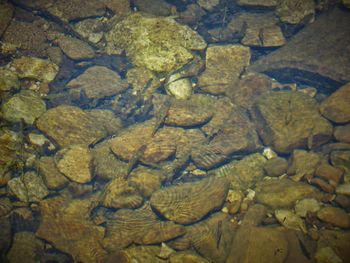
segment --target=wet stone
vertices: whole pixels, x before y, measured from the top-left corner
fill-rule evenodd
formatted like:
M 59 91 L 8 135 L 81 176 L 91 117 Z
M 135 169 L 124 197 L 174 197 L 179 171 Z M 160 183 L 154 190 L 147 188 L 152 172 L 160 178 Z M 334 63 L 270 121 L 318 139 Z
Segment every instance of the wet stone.
M 350 83 L 348 83 L 340 88 L 323 101 L 320 106 L 320 110 L 322 115 L 328 119 L 337 123 L 346 123 L 350 121 Z
M 138 191 L 142 194 L 143 197 L 148 198 L 152 195 L 153 192 L 161 188 L 161 185 L 165 178 L 165 177 L 161 172 L 147 168 L 142 167 L 137 169 L 136 169 L 130 174 L 130 178 L 129 180 L 131 185 L 132 185 L 139 190 Z
M 342 126 L 336 126 L 333 134 L 337 141 L 343 142 L 350 143 L 350 124 Z
M 27 78 L 36 80 L 41 81 L 47 83 L 51 82 L 55 78 L 58 71 L 58 66 L 48 60 L 32 57 L 22 57 L 17 59 L 16 59 L 11 63 L 11 67 L 13 67 L 17 73 L 20 78 Z
M 273 148 L 275 151 L 283 153 L 290 153 L 293 149 L 305 147 L 312 148 L 321 145 L 326 142 L 331 138 L 332 130 L 332 125 L 319 114 L 316 101 L 303 93 L 297 92 L 272 92 L 267 94 L 260 96 L 252 107 L 252 115 L 257 127 L 258 132 L 265 144 Z
M 197 254 L 191 251 L 183 251 L 172 254 L 170 257 L 169 260 L 170 263 L 208 263 L 208 261 Z
M 147 263 L 165 263 L 169 261 L 159 258 L 158 256 L 160 252 L 160 247 L 158 246 L 135 246 L 137 247 L 132 247 L 125 249 L 124 250 L 112 253 L 108 258 L 107 263 L 111 263 L 120 261 L 124 263 L 142 262 Z
M 0 22 L 0 37 L 3 34 L 10 22 L 13 14 L 13 7 L 10 3 L 3 1 L 0 4 L 0 17 L 2 18 Z
M 125 49 L 127 54 L 136 66 L 145 67 L 153 71 L 160 72 L 169 72 L 179 68 L 194 58 L 190 50 L 203 50 L 207 45 L 200 35 L 188 27 L 183 25 L 178 24 L 175 20 L 169 17 L 160 17 L 156 18 L 143 16 L 138 13 L 133 13 L 117 24 L 106 35 L 107 46 L 106 50 L 108 54 L 119 54 Z M 175 35 L 173 32 L 177 32 Z
M 108 134 L 116 134 L 122 129 L 123 125 L 121 119 L 115 116 L 113 112 L 109 110 L 99 109 L 94 109 L 86 112 L 91 116 L 92 120 L 100 124 L 106 130 Z
M 281 157 L 277 157 L 275 158 L 269 159 L 264 166 L 264 169 L 267 175 L 273 177 L 277 177 L 282 175 L 286 173 L 287 171 L 288 165 L 288 161 L 285 159 Z
M 291 162 L 289 167 L 288 170 L 288 175 L 292 177 L 290 178 L 295 181 L 299 181 L 303 178 L 310 179 L 314 174 L 317 167 L 320 162 L 320 158 L 319 154 L 313 152 L 309 152 L 302 150 L 294 150 L 291 158 Z
M 318 211 L 317 216 L 319 219 L 323 221 L 331 224 L 337 227 L 344 228 L 350 228 L 350 216 L 343 210 L 339 208 L 333 207 L 325 207 Z
M 61 49 L 66 55 L 68 57 L 73 60 L 82 60 L 92 58 L 95 56 L 95 53 L 92 47 L 91 47 L 86 43 L 76 38 L 74 38 L 66 36 L 61 36 L 56 40 L 54 41 L 58 42 L 58 45 Z
M 55 162 L 54 157 L 44 156 L 42 157 L 41 157 L 37 164 L 39 171 L 40 175 L 41 174 L 46 185 L 50 190 L 56 190 L 64 188 L 68 183 L 69 181 L 58 169 L 56 166 Z
M 239 45 L 214 45 L 208 47 L 206 51 L 206 68 L 204 72 L 199 76 L 198 83 L 199 88 L 205 92 L 213 94 L 223 94 L 227 89 L 231 83 L 237 81 L 240 75 L 243 71 L 249 64 L 251 55 L 249 48 Z
M 279 0 L 276 9 L 276 14 L 280 19 L 283 23 L 296 24 L 309 22 L 314 16 L 315 14 L 315 2 L 312 0 L 297 1 L 293 0 Z
M 87 146 L 81 145 L 74 145 L 63 149 L 56 153 L 55 158 L 55 162 L 59 171 L 72 181 L 79 183 L 87 183 L 91 181 L 93 176 L 92 171 L 92 156 L 91 152 Z
M 297 215 L 304 218 L 307 216 L 308 212 L 314 213 L 318 212 L 321 208 L 320 204 L 319 203 L 316 199 L 312 198 L 305 198 L 296 203 L 295 207 L 295 211 Z
M 17 74 L 5 68 L 0 68 L 0 91 L 3 92 L 8 91 L 15 90 L 19 89 L 20 85 L 20 82 L 17 76 Z
M 82 90 L 87 98 L 92 99 L 101 98 L 110 96 L 115 95 L 122 92 L 127 88 L 127 84 L 122 80 L 118 73 L 109 69 L 105 67 L 99 66 L 94 66 L 89 68 L 82 74 L 76 78 L 72 80 L 67 84 L 67 88 L 73 90 L 77 89 Z
M 94 19 L 93 18 L 89 19 L 85 19 L 81 21 L 80 21 L 73 25 L 73 29 L 79 34 L 83 37 L 91 42 L 96 44 L 96 43 L 100 42 L 103 36 L 102 28 L 104 24 L 103 19 L 99 18 Z
M 350 196 L 350 182 L 345 182 L 347 183 L 340 184 L 336 189 L 336 193 L 338 194 L 347 195 L 345 196 Z
M 267 8 L 275 7 L 277 4 L 277 0 L 238 0 L 237 3 L 239 5 L 249 7 L 264 7 L 262 8 L 269 7 Z
M 0 237 L 0 253 L 4 254 L 8 249 L 11 245 L 12 241 L 12 227 L 10 221 L 8 217 L 0 217 L 0 222 L 1 232 L 2 230 Z
M 83 144 L 88 145 L 100 139 L 106 135 L 106 130 L 97 123 L 85 112 L 78 107 L 62 105 L 48 110 L 37 120 L 36 124 L 37 128 L 47 135 L 48 137 L 52 139 L 61 147 L 65 147 L 74 144 Z
M 200 7 L 209 11 L 213 11 L 220 3 L 220 1 L 218 0 L 208 0 L 210 1 L 204 0 L 197 0 L 198 4 Z
M 43 114 L 46 110 L 46 105 L 44 101 L 35 93 L 29 90 L 25 90 L 15 95 L 2 105 L 1 109 L 2 113 L 2 117 L 6 120 L 12 122 L 19 122 L 23 119 L 25 123 L 29 124 L 33 124 L 35 120 Z
M 18 199 L 24 202 L 39 202 L 49 194 L 48 190 L 42 178 L 37 173 L 33 172 L 27 172 L 21 176 L 11 179 L 8 183 L 9 188 L 15 195 Z
M 295 182 L 291 180 L 287 179 L 283 179 L 279 180 L 274 180 L 262 181 L 257 185 L 256 192 L 256 199 L 258 203 L 261 203 L 274 208 L 285 208 L 294 206 L 295 202 L 302 199 L 312 197 L 316 197 L 316 199 L 320 197 L 317 190 L 311 186 L 305 183 L 299 182 Z
M 164 0 L 150 0 L 146 2 L 142 0 L 134 0 L 133 3 L 139 11 L 157 16 L 167 16 L 171 15 L 172 11 L 172 5 L 167 2 Z
M 189 224 L 197 221 L 209 213 L 209 212 L 220 208 L 226 196 L 228 189 L 228 185 L 226 179 L 212 178 L 208 178 L 198 182 L 185 184 L 161 189 L 153 193 L 150 200 L 151 206 L 168 219 L 181 224 Z M 212 202 L 206 202 L 209 198 Z
M 280 224 L 289 229 L 297 230 L 298 231 L 302 231 L 303 233 L 307 233 L 307 232 L 306 226 L 302 218 L 300 217 L 292 211 L 291 210 L 283 209 L 279 209 L 274 211 L 275 215 L 275 216 L 277 220 L 278 220 Z

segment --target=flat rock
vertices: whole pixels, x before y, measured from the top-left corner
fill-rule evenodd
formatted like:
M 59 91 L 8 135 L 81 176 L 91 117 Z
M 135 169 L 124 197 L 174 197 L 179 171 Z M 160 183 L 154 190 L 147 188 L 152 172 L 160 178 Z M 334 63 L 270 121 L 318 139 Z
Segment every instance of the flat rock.
M 256 190 L 256 198 L 257 202 L 270 206 L 274 208 L 293 207 L 296 201 L 299 200 L 310 197 L 319 197 L 317 190 L 311 186 L 305 183 L 299 182 L 295 182 L 291 180 L 287 179 L 282 179 L 280 180 L 274 180 L 262 181 L 258 183 Z
M 278 152 L 285 153 L 290 153 L 293 149 L 305 147 L 312 148 L 321 145 L 329 140 L 332 134 L 332 125 L 320 115 L 318 109 L 316 101 L 307 95 L 300 92 L 272 92 L 259 97 L 253 106 L 251 111 L 257 127 L 258 132 L 265 144 L 269 146 Z
M 169 72 L 177 69 L 189 62 L 194 58 L 190 50 L 203 50 L 207 45 L 200 35 L 187 26 L 178 24 L 172 17 L 150 17 L 144 16 L 138 13 L 133 13 L 114 26 L 106 35 L 107 46 L 106 50 L 108 54 L 119 54 L 125 49 L 135 66 L 145 67 L 153 71 L 160 72 Z
M 276 15 L 280 18 L 281 22 L 291 24 L 295 24 L 304 23 L 309 21 L 314 17 L 315 13 L 315 2 L 312 0 L 297 1 L 293 0 L 280 0 L 277 2 L 276 11 Z
M 313 23 L 297 34 L 283 47 L 260 59 L 248 68 L 251 70 L 271 74 L 280 81 L 292 82 L 301 81 L 314 87 L 323 88 L 331 90 L 340 85 L 350 81 L 350 60 L 344 54 L 350 53 L 350 27 L 348 26 L 350 22 L 350 17 L 347 12 L 336 9 L 331 12 L 323 14 Z M 322 40 L 327 39 L 327 41 Z
M 343 210 L 339 208 L 333 207 L 324 207 L 317 212 L 317 217 L 321 220 L 325 222 L 329 223 L 337 227 L 346 228 L 350 228 L 350 216 Z
M 250 56 L 251 56 L 249 48 L 241 45 L 214 45 L 208 47 L 206 51 L 206 68 L 204 72 L 199 76 L 198 83 L 199 88 L 204 91 L 209 93 L 216 94 L 222 94 L 226 91 L 228 86 L 233 82 L 237 81 L 240 75 L 243 71 L 250 63 Z
M 72 256 L 74 261 L 87 262 L 85 263 L 101 262 L 105 262 L 107 252 L 101 246 L 104 235 L 104 231 L 103 227 L 98 226 L 93 223 L 90 218 L 90 213 L 93 207 L 92 203 L 94 199 L 90 198 L 70 200 L 59 196 L 40 202 L 41 222 L 39 228 L 36 233 L 36 236 L 49 242 L 56 248 Z
M 328 97 L 321 103 L 320 108 L 321 114 L 328 119 L 334 122 L 339 123 L 346 123 L 350 121 L 350 83 L 348 83 L 337 90 Z
M 76 38 L 71 37 L 67 36 L 60 36 L 56 41 L 61 49 L 67 56 L 68 57 L 73 60 L 80 60 L 92 58 L 95 56 L 95 52 L 94 52 L 93 48 L 86 43 Z
M 14 9 L 12 5 L 10 3 L 3 1 L 0 4 L 0 17 L 2 18 L 0 22 L 0 37 L 3 34 L 10 22 L 12 18 Z
M 225 179 L 215 178 L 214 177 L 202 180 L 198 182 L 185 184 L 161 189 L 152 194 L 150 201 L 152 208 L 154 209 L 168 219 L 181 224 L 189 224 L 199 220 L 209 213 L 209 212 L 220 208 L 226 196 L 228 189 L 228 184 Z M 210 202 L 206 201 L 210 199 Z
M 65 148 L 56 153 L 55 160 L 58 170 L 68 178 L 73 181 L 79 183 L 87 183 L 91 181 L 93 176 L 92 171 L 92 156 L 91 152 L 87 146 L 83 145 L 73 145 Z
M 46 105 L 44 101 L 35 93 L 31 91 L 27 90 L 23 90 L 22 92 L 18 93 L 11 98 L 1 106 L 2 117 L 6 120 L 12 122 L 19 122 L 22 120 L 27 124 L 33 124 L 35 120 L 43 114 L 46 110 Z
M 105 67 L 99 66 L 94 66 L 89 68 L 82 74 L 68 83 L 66 87 L 70 89 L 80 89 L 85 93 L 86 97 L 90 99 L 101 98 L 118 94 L 125 90 L 127 87 L 127 83 L 121 79 L 118 73 L 109 69 Z
M 350 124 L 342 126 L 336 126 L 333 134 L 337 141 L 343 142 L 350 143 Z
M 32 57 L 23 57 L 12 60 L 11 65 L 15 70 L 20 78 L 27 78 L 36 80 L 48 83 L 55 79 L 59 69 L 57 65 L 53 63 L 48 60 Z
M 49 110 L 40 116 L 36 123 L 37 128 L 47 135 L 48 137 L 52 139 L 61 147 L 66 147 L 75 144 L 83 144 L 88 145 L 102 138 L 106 135 L 104 128 L 99 125 L 85 112 L 78 107 L 62 105 Z
M 39 202 L 49 194 L 49 192 L 41 177 L 37 173 L 33 172 L 28 172 L 19 177 L 12 178 L 8 183 L 10 189 L 16 196 L 20 200 L 24 202 Z
M 48 156 L 45 156 L 41 157 L 37 164 L 39 171 L 39 172 L 42 176 L 45 183 L 48 188 L 52 190 L 56 190 L 64 188 L 68 183 L 69 181 L 58 169 L 56 166 L 55 162 L 54 157 Z

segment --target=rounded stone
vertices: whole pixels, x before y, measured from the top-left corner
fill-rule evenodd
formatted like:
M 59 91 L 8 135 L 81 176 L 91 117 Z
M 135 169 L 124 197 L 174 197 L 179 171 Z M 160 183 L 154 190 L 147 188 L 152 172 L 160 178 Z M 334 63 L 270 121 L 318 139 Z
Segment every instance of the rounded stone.
M 333 207 L 325 207 L 318 211 L 317 216 L 319 219 L 323 221 L 331 224 L 337 227 L 344 228 L 349 228 L 350 226 L 350 218 L 348 214 L 343 210 L 339 208 Z

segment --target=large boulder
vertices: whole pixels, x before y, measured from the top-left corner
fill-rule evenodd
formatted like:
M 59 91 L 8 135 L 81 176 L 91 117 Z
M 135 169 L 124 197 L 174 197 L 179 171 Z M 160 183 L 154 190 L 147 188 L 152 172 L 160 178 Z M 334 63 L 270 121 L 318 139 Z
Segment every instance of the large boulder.
M 253 106 L 251 111 L 257 127 L 258 132 L 265 144 L 271 147 L 276 151 L 283 153 L 290 153 L 293 149 L 300 148 L 312 148 L 321 145 L 329 140 L 332 134 L 332 125 L 320 115 L 318 109 L 316 101 L 307 95 L 300 92 L 272 92 L 259 97 Z

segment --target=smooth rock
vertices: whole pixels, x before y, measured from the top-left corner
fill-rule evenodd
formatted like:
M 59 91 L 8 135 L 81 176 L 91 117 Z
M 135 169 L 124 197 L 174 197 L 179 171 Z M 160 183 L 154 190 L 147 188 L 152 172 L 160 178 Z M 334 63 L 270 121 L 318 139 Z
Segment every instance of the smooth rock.
M 336 193 L 339 194 L 350 196 L 350 182 L 348 182 L 346 183 L 340 184 L 336 189 Z
M 288 153 L 297 148 L 307 147 L 312 148 L 321 145 L 326 142 L 331 138 L 332 130 L 332 125 L 319 114 L 316 101 L 303 93 L 297 92 L 270 92 L 259 97 L 253 106 L 251 112 L 257 127 L 258 132 L 265 144 L 271 147 L 277 152 Z
M 172 13 L 172 5 L 166 1 L 164 0 L 150 0 L 146 2 L 142 0 L 134 0 L 133 4 L 134 4 L 138 11 L 145 13 L 151 14 L 155 16 L 170 16 Z
M 237 3 L 238 5 L 250 7 L 252 6 L 253 7 L 275 7 L 277 4 L 277 0 L 238 0 Z
M 27 137 L 30 144 L 33 146 L 39 147 L 44 150 L 53 151 L 55 150 L 55 146 L 52 144 L 48 138 L 41 134 L 33 133 L 29 133 Z
M 295 206 L 295 211 L 297 215 L 304 218 L 306 217 L 308 212 L 314 213 L 318 212 L 321 208 L 319 203 L 316 199 L 312 198 L 306 198 L 297 202 Z
M 3 92 L 8 91 L 15 90 L 19 89 L 20 85 L 20 82 L 18 78 L 17 74 L 11 71 L 6 68 L 0 68 L 0 91 Z M 0 4 L 1 6 L 1 2 Z
M 210 178 L 204 179 L 198 182 L 185 184 L 161 189 L 153 193 L 150 200 L 150 203 L 153 209 L 154 209 L 168 219 L 181 224 L 189 224 L 198 221 L 211 211 L 218 209 L 221 207 L 228 191 L 228 185 L 226 179 L 214 178 Z M 207 202 L 208 198 L 212 201 Z
M 348 125 L 341 126 L 337 126 L 334 128 L 334 132 L 333 134 L 337 141 L 343 142 L 350 143 L 350 124 L 346 124 Z
M 89 68 L 82 74 L 68 83 L 66 87 L 70 89 L 78 89 L 84 91 L 86 97 L 90 99 L 101 98 L 110 96 L 115 95 L 122 92 L 127 88 L 127 84 L 121 78 L 118 73 L 111 70 L 105 67 L 99 66 L 94 66 Z
M 333 207 L 325 207 L 323 208 L 317 212 L 317 217 L 321 220 L 325 222 L 329 223 L 337 227 L 344 228 L 350 228 L 350 216 L 343 210 L 339 208 Z
M 288 165 L 288 161 L 285 159 L 281 157 L 276 157 L 271 159 L 270 159 L 265 163 L 264 168 L 265 171 L 268 176 L 275 177 L 281 176 L 287 172 Z
M 108 208 L 113 208 L 117 209 L 124 208 L 137 208 L 141 206 L 143 202 L 143 198 L 138 192 L 136 188 L 131 185 L 124 179 L 120 178 L 116 178 L 111 181 L 102 191 L 101 202 L 102 205 Z
M 220 3 L 220 0 L 198 0 L 197 2 L 200 7 L 209 11 L 213 11 Z
M 6 120 L 10 122 L 19 122 L 23 120 L 26 124 L 33 124 L 35 120 L 43 114 L 46 110 L 46 105 L 44 101 L 35 93 L 28 90 L 24 90 L 16 94 L 6 102 L 2 105 L 1 109 L 2 113 L 2 117 Z
M 349 182 L 350 170 L 350 151 L 346 150 L 335 150 L 337 151 L 332 151 L 330 155 L 331 164 L 336 167 L 342 169 L 344 172 L 344 181 Z
M 54 41 L 58 42 L 58 45 L 68 58 L 72 59 L 73 60 L 80 60 L 93 58 L 95 55 L 94 49 L 86 43 L 76 38 L 71 37 L 62 35 L 56 40 Z
M 37 128 L 47 135 L 48 137 L 52 139 L 61 147 L 66 147 L 75 144 L 83 144 L 88 145 L 102 138 L 106 135 L 106 131 L 85 112 L 78 107 L 62 105 L 54 108 L 52 108 L 40 116 L 36 123 Z
M 9 217 L 2 217 L 4 216 L 0 217 L 0 225 L 2 232 L 2 233 L 0 236 L 0 251 L 2 254 L 9 249 L 12 243 L 12 226 Z
M 37 238 L 34 233 L 30 232 L 19 232 L 14 235 L 13 245 L 7 255 L 7 257 L 10 262 L 17 263 L 23 262 L 23 258 L 27 263 L 36 263 L 38 258 L 44 250 L 44 242 Z
M 346 123 L 350 121 L 350 83 L 347 84 L 343 86 L 333 93 L 322 102 L 320 106 L 320 111 L 323 116 L 332 121 L 338 123 Z
M 312 20 L 315 14 L 315 2 L 312 0 L 294 1 L 296 0 L 280 0 L 277 2 L 276 11 L 276 15 L 280 18 L 281 22 L 291 24 L 297 24 L 309 22 L 311 20 Z
M 55 160 L 58 170 L 68 178 L 73 181 L 79 183 L 83 183 L 81 184 L 87 183 L 91 181 L 93 176 L 92 169 L 92 156 L 91 152 L 87 146 L 83 145 L 74 145 L 63 149 L 56 153 Z
M 91 210 L 94 208 L 93 204 L 94 198 L 75 199 L 73 200 L 58 196 L 40 202 L 41 220 L 40 226 L 36 233 L 36 236 L 50 243 L 57 249 L 72 256 L 74 261 L 79 262 L 93 263 L 100 262 L 105 262 L 107 253 L 101 246 L 104 235 L 104 228 L 93 223 L 90 217 Z
M 122 250 L 123 251 L 118 251 L 111 254 L 106 262 L 107 263 L 111 263 L 120 261 L 124 263 L 132 263 L 136 262 L 149 263 L 165 263 L 169 261 L 159 258 L 158 256 L 160 252 L 160 247 L 158 246 L 134 246 L 136 247 L 132 247 Z
M 37 164 L 39 171 L 40 175 L 41 174 L 46 185 L 50 190 L 58 190 L 63 188 L 68 184 L 69 180 L 60 172 L 56 166 L 55 162 L 54 157 L 48 156 L 44 156 L 42 157 L 41 157 Z
M 318 250 L 326 247 L 330 247 L 342 261 L 340 262 L 347 262 L 350 257 L 349 244 L 348 246 L 350 239 L 350 235 L 349 231 L 321 230 L 319 234 L 320 239 L 319 237 L 317 244 Z M 330 254 L 333 255 L 332 251 Z
M 208 47 L 206 51 L 206 68 L 204 72 L 199 76 L 198 83 L 199 88 L 204 91 L 213 94 L 223 94 L 232 83 L 233 82 L 237 81 L 240 75 L 243 71 L 249 64 L 251 55 L 250 53 L 250 49 L 241 45 L 214 45 Z
M 258 203 L 264 204 L 273 208 L 282 208 L 293 207 L 296 201 L 306 198 L 313 198 L 319 199 L 320 195 L 319 195 L 317 190 L 311 186 L 305 183 L 299 182 L 295 182 L 291 180 L 287 179 L 283 179 L 279 180 L 274 180 L 262 181 L 257 184 L 256 191 L 256 199 Z
M 37 173 L 33 172 L 28 172 L 19 177 L 12 178 L 8 183 L 8 187 L 15 195 L 20 201 L 27 202 L 38 202 L 45 198 L 49 193 L 49 192 L 42 178 Z
M 12 61 L 11 65 L 15 70 L 20 78 L 28 78 L 41 81 L 47 83 L 51 82 L 56 76 L 58 72 L 58 66 L 50 61 L 38 58 L 32 57 L 21 57 Z
M 143 16 L 138 13 L 133 13 L 117 24 L 106 35 L 107 44 L 106 51 L 110 54 L 119 54 L 125 49 L 135 66 L 145 67 L 153 71 L 160 72 L 169 72 L 177 69 L 184 65 L 194 58 L 190 50 L 203 50 L 207 45 L 200 35 L 188 27 L 183 25 L 178 24 L 175 20 L 169 17 L 160 17 L 156 18 Z
M 291 159 L 290 165 L 287 172 L 290 177 L 291 175 L 291 179 L 295 181 L 299 181 L 304 178 L 308 179 L 312 178 L 321 160 L 321 156 L 318 154 L 314 152 L 309 152 L 302 150 L 294 150 Z
M 187 78 L 182 78 L 169 82 L 166 86 L 166 90 L 168 94 L 173 96 L 177 99 L 181 99 L 185 100 L 190 98 L 192 94 L 192 82 Z

